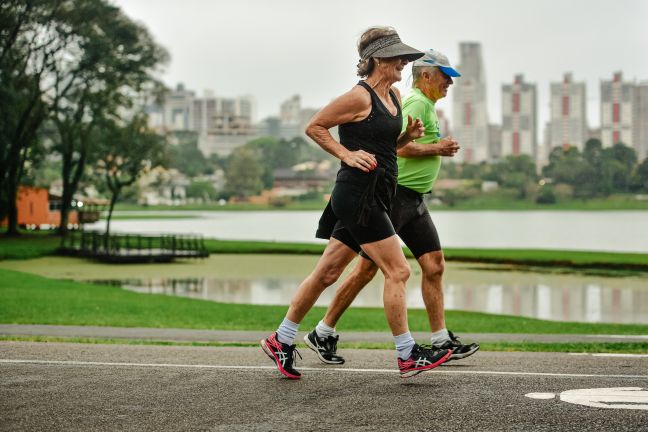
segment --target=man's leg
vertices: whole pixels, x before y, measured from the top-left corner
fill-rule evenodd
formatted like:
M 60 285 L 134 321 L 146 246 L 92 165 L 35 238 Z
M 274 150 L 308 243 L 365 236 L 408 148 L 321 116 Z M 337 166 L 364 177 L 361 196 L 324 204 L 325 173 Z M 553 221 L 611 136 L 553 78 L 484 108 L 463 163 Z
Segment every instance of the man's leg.
M 444 299 L 442 281 L 445 263 L 444 256 L 442 251 L 433 251 L 424 254 L 417 259 L 422 270 L 422 295 L 426 309 L 432 333 L 436 333 L 446 329 L 444 309 Z

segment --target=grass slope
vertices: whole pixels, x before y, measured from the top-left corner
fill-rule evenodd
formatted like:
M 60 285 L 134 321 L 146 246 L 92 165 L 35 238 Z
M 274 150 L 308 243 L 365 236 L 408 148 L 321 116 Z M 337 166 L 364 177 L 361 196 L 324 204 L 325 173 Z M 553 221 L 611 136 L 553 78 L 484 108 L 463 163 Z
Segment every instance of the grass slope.
M 171 328 L 215 329 L 228 330 L 274 330 L 285 314 L 286 306 L 270 306 L 227 304 L 184 298 L 135 293 L 118 288 L 70 281 L 53 280 L 30 274 L 7 270 L 0 270 L 0 323 L 11 324 L 41 324 Z M 535 333 L 558 334 L 648 334 L 648 325 L 601 324 L 557 322 L 510 316 L 458 311 L 447 311 L 447 326 L 459 333 Z M 382 308 L 351 308 L 343 317 L 338 327 L 342 331 L 389 331 Z M 410 310 L 409 315 L 410 330 L 415 331 L 429 331 L 429 326 L 425 310 Z M 306 316 L 301 328 L 312 328 L 324 314 L 324 308 L 315 308 Z

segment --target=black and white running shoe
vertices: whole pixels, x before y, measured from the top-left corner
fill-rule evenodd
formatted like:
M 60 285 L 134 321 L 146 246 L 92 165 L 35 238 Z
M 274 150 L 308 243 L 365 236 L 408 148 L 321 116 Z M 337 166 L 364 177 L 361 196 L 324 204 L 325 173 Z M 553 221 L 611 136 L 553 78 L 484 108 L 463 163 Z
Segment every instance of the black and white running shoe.
M 304 341 L 308 347 L 316 353 L 321 361 L 327 364 L 333 364 L 340 365 L 345 363 L 345 359 L 336 354 L 337 348 L 337 343 L 339 339 L 339 335 L 324 337 L 319 337 L 316 332 L 316 329 L 304 336 Z
M 301 373 L 294 368 L 295 358 L 298 354 L 301 359 L 301 356 L 296 349 L 296 345 L 290 345 L 282 343 L 277 339 L 277 333 L 275 332 L 266 339 L 261 340 L 260 344 L 263 350 L 275 363 L 279 371 L 288 378 L 293 379 L 300 379 Z
M 450 349 L 453 351 L 451 356 L 450 356 L 449 360 L 456 360 L 463 359 L 473 354 L 480 349 L 479 343 L 464 344 L 459 341 L 459 337 L 455 336 L 451 331 L 448 331 L 450 338 L 451 339 L 439 345 L 434 345 L 434 348 L 441 349 Z
M 429 345 L 421 345 L 415 344 L 412 350 L 410 357 L 406 360 L 398 359 L 398 364 L 401 378 L 408 378 L 416 375 L 424 371 L 432 369 L 447 361 L 452 354 L 452 350 L 441 349 L 437 349 Z

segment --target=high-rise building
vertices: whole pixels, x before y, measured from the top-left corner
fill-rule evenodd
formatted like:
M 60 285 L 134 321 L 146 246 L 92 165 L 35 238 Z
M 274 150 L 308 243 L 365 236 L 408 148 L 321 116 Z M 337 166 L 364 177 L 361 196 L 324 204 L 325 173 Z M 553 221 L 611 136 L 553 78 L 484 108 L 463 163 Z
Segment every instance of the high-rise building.
M 307 108 L 302 108 L 300 95 L 294 95 L 280 104 L 280 108 L 279 117 L 269 117 L 261 121 L 257 126 L 257 131 L 260 136 L 266 135 L 281 139 L 290 140 L 294 138 L 299 137 L 310 141 L 305 134 L 305 128 L 312 118 L 318 111 L 317 109 Z M 335 138 L 335 131 L 331 130 Z
M 149 124 L 152 128 L 165 131 L 172 131 L 193 130 L 192 128 L 194 115 L 193 110 L 193 102 L 195 98 L 195 93 L 185 89 L 184 85 L 180 83 L 166 95 L 165 102 L 161 105 L 155 105 L 147 106 L 146 110 L 149 116 Z
M 584 82 L 573 82 L 571 73 L 565 73 L 562 82 L 558 83 L 551 83 L 550 88 L 550 120 L 548 134 L 548 139 L 549 151 L 555 147 L 560 146 L 567 149 L 570 146 L 574 146 L 581 150 L 583 149 L 588 136 L 588 131 L 586 105 L 586 87 Z
M 501 159 L 502 153 L 501 148 L 501 144 L 502 132 L 501 125 L 495 124 L 489 124 L 489 135 L 488 150 L 489 158 L 492 162 Z
M 636 88 L 634 82 L 623 82 L 622 72 L 615 72 L 611 81 L 601 81 L 601 140 L 604 147 L 609 147 L 617 143 L 621 142 L 633 148 L 636 140 L 635 136 L 636 130 L 635 126 L 636 108 L 635 92 Z
M 523 75 L 515 75 L 513 84 L 503 84 L 502 89 L 502 141 L 501 146 L 502 156 L 526 154 L 531 155 L 535 160 L 537 156 L 537 108 L 536 85 L 524 82 Z
M 186 90 L 183 84 L 179 84 L 176 89 L 169 92 L 162 105 L 158 105 L 147 107 L 150 125 L 157 129 L 169 131 L 192 131 L 198 133 L 199 147 L 206 155 L 217 153 L 224 155 L 253 138 L 255 133 L 253 126 L 256 114 L 255 101 L 252 96 L 241 96 L 233 98 L 216 97 L 212 91 L 206 91 L 203 97 L 197 97 L 193 91 Z
M 463 149 L 455 157 L 458 162 L 479 162 L 488 160 L 490 156 L 488 151 L 489 143 L 489 127 L 486 100 L 486 83 L 485 74 L 480 43 L 470 42 L 461 42 L 460 47 L 460 62 L 457 68 L 462 76 L 456 79 L 452 90 L 453 94 L 453 135 Z
M 645 81 L 638 84 L 636 90 L 636 101 L 637 101 L 635 113 L 636 113 L 636 128 L 637 130 L 635 136 L 636 137 L 635 148 L 639 161 L 643 161 L 648 155 L 648 81 Z

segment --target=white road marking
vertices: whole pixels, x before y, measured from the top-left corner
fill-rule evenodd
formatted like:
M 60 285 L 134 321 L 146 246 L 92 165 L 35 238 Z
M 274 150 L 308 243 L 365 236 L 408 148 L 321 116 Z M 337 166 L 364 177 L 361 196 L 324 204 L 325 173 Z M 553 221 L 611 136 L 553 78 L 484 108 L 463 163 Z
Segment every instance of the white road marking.
M 529 393 L 524 396 L 534 399 L 551 399 L 555 398 L 555 394 L 553 393 Z
M 648 392 L 639 387 L 618 387 L 612 388 L 578 389 L 565 391 L 560 394 L 560 400 L 569 403 L 598 408 L 623 409 L 648 410 Z
M 109 362 L 41 360 L 37 359 L 0 359 L 0 364 L 29 364 L 52 365 L 75 366 L 102 366 L 127 367 L 172 368 L 187 368 L 204 369 L 227 370 L 276 370 L 274 366 L 217 365 L 191 364 L 149 363 Z M 433 372 L 438 374 L 459 375 L 493 375 L 526 376 L 565 377 L 590 378 L 619 378 L 648 379 L 648 375 L 593 374 L 559 373 L 531 372 L 499 371 L 457 371 L 443 370 L 438 368 Z M 369 373 L 399 373 L 398 369 L 370 369 L 348 368 L 327 368 L 299 367 L 299 371 L 326 372 L 346 372 Z
M 629 339 L 648 339 L 648 335 L 585 335 L 585 337 L 594 338 L 610 338 Z
M 634 354 L 612 353 L 568 353 L 569 355 L 576 356 L 585 356 L 606 357 L 629 358 L 648 358 L 648 354 Z

